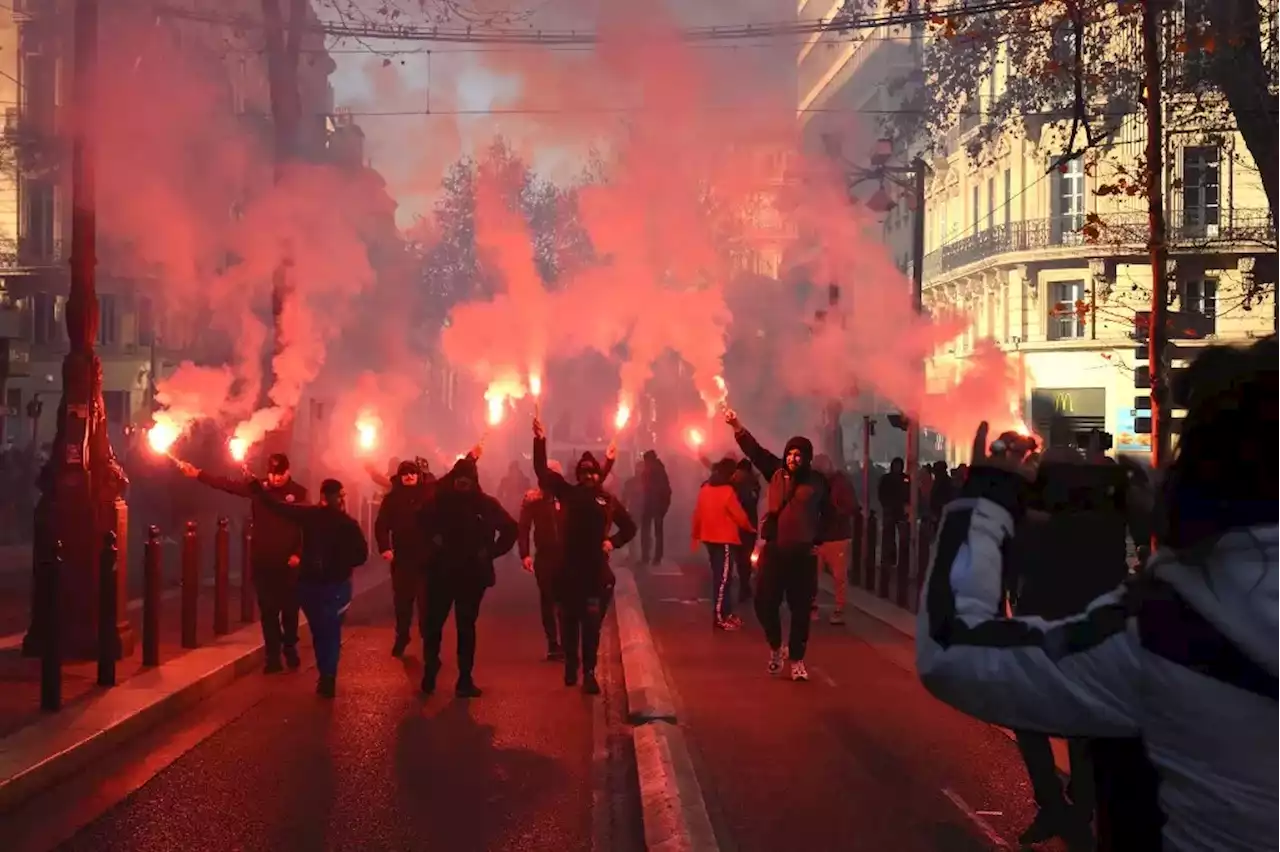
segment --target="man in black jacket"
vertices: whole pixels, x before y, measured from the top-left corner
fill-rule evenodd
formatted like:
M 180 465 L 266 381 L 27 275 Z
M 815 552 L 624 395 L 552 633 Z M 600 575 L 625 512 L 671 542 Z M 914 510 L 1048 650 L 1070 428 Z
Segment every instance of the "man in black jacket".
M 548 646 L 546 658 L 553 661 L 563 660 L 564 654 L 560 640 L 554 592 L 554 582 L 562 567 L 564 558 L 563 508 L 559 500 L 545 490 L 536 487 L 525 494 L 518 519 L 518 551 L 524 570 L 534 574 L 539 590 L 541 619 Z M 560 473 L 560 463 L 551 460 L 547 466 L 555 473 Z
M 808 681 L 808 673 L 804 662 L 810 630 L 810 610 L 817 593 L 817 550 L 830 501 L 830 491 L 827 479 L 812 468 L 813 448 L 809 439 L 798 436 L 787 441 L 782 459 L 763 448 L 738 420 L 736 412 L 725 411 L 725 421 L 733 428 L 738 445 L 768 482 L 766 515 L 760 526 L 760 534 L 765 544 L 760 560 L 755 608 L 771 649 L 768 671 L 773 675 L 781 671 L 783 659 L 780 608 L 784 598 L 791 612 L 788 649 L 791 662 L 790 677 L 795 681 Z
M 297 651 L 299 614 L 296 571 L 302 547 L 301 531 L 295 521 L 264 509 L 264 501 L 269 498 L 288 504 L 302 504 L 308 501 L 308 490 L 291 479 L 289 458 L 283 453 L 274 453 L 268 459 L 266 482 L 260 492 L 254 490 L 256 479 L 235 479 L 207 473 L 186 462 L 177 462 L 181 472 L 210 487 L 238 496 L 251 498 L 251 516 L 253 532 L 250 556 L 265 648 L 265 672 L 272 673 L 282 671 L 281 655 L 290 669 L 297 669 L 301 662 Z
M 576 484 L 571 484 L 548 464 L 545 434 L 541 422 L 534 418 L 533 465 L 541 488 L 561 503 L 564 514 L 564 562 L 554 584 L 560 619 L 560 632 L 565 652 L 565 685 L 576 685 L 581 664 L 583 691 L 594 696 L 601 691 L 595 673 L 602 622 L 612 596 L 615 578 L 609 564 L 609 553 L 627 544 L 636 535 L 636 525 L 619 500 L 603 489 L 602 484 L 614 464 L 615 450 L 611 447 L 604 467 L 600 465 L 590 452 L 583 453 L 575 468 Z M 609 532 L 615 524 L 619 530 L 610 537 Z
M 342 622 L 352 599 L 352 574 L 355 568 L 365 563 L 368 557 L 368 544 L 358 522 L 346 512 L 345 490 L 341 482 L 327 478 L 321 485 L 321 502 L 314 506 L 279 501 L 257 480 L 251 481 L 251 488 L 262 497 L 261 505 L 268 511 L 295 523 L 302 531 L 303 543 L 299 566 L 297 592 L 311 632 L 318 673 L 317 693 L 331 699 L 336 693 L 336 675 L 340 651 Z
M 640 529 L 642 561 L 648 563 L 650 559 L 650 541 L 653 536 L 652 565 L 660 564 L 664 556 L 665 517 L 671 507 L 672 489 L 666 467 L 653 450 L 648 450 L 642 456 L 643 470 L 642 486 L 643 506 Z
M 407 461 L 399 463 L 396 477 L 389 491 L 382 499 L 375 522 L 375 536 L 378 550 L 391 567 L 396 633 L 391 655 L 400 657 L 408 646 L 415 601 L 418 607 L 420 633 L 425 625 L 426 600 L 425 572 L 427 555 L 427 548 L 418 514 L 429 494 L 429 486 L 415 462 Z
M 440 650 L 443 627 L 450 610 L 454 610 L 457 644 L 458 677 L 454 693 L 459 697 L 472 698 L 481 696 L 472 674 L 476 648 L 476 624 L 483 595 L 495 583 L 494 560 L 510 551 L 517 538 L 517 523 L 497 500 L 481 491 L 476 463 L 478 452 L 474 451 L 454 465 L 452 470 L 437 482 L 434 492 L 420 510 L 419 519 L 431 552 L 427 562 L 427 622 L 423 634 L 425 668 L 421 688 L 424 693 L 433 694 L 441 665 Z

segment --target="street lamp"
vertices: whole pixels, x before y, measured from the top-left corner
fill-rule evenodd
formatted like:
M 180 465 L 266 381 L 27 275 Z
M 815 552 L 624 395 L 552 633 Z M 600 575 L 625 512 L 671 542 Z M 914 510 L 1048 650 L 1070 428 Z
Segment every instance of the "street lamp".
M 62 542 L 65 574 L 59 622 L 63 627 L 62 647 L 70 658 L 91 658 L 97 654 L 99 561 L 105 533 L 116 532 L 120 544 L 119 565 L 127 565 L 127 509 L 122 497 L 127 480 L 110 446 L 101 387 L 101 363 L 94 349 L 99 327 L 99 307 L 96 291 L 96 219 L 94 134 L 96 130 L 95 78 L 97 62 L 98 0 L 76 0 L 74 15 L 74 57 L 72 101 L 76 114 L 72 150 L 72 238 L 69 293 L 65 314 L 70 349 L 62 365 L 62 394 L 57 413 L 57 429 L 50 458 L 40 478 L 42 494 L 36 509 L 36 565 L 38 571 L 57 540 Z M 125 614 L 127 570 L 118 571 L 116 627 L 119 654 L 131 654 L 133 635 Z M 44 616 L 33 606 L 31 624 L 23 647 L 26 654 L 38 653 L 44 641 Z
M 885 184 L 892 184 L 909 193 L 908 198 L 913 213 L 912 250 L 912 306 L 917 315 L 923 312 L 922 296 L 925 231 L 925 184 L 927 168 L 922 158 L 916 157 L 909 166 L 889 166 L 893 153 L 893 141 L 883 138 L 876 141 L 870 156 L 871 168 L 859 166 L 844 158 L 842 142 L 836 134 L 823 134 L 822 143 L 827 156 L 843 167 L 850 199 L 854 200 L 854 190 L 863 183 L 874 180 L 878 188 L 866 205 L 874 212 L 883 214 L 897 206 L 886 190 Z M 919 547 L 918 516 L 919 412 L 908 412 L 906 465 L 909 478 L 908 520 L 909 530 L 905 565 L 909 571 Z M 923 384 L 923 362 L 919 381 Z M 901 598 L 905 587 L 899 584 Z

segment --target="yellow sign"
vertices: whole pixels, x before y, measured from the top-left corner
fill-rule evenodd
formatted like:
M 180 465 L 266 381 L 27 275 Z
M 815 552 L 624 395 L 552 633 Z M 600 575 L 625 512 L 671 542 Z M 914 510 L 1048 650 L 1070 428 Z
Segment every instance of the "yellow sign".
M 1074 414 L 1074 400 L 1070 393 L 1059 392 L 1054 394 L 1054 411 L 1058 414 L 1065 414 L 1070 415 Z

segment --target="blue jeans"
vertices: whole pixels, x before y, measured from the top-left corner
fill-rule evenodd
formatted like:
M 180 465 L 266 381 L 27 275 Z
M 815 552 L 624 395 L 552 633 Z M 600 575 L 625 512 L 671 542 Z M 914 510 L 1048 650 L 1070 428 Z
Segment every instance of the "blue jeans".
M 722 621 L 733 614 L 733 597 L 731 593 L 731 586 L 734 568 L 740 557 L 740 549 L 737 545 L 705 543 L 709 560 L 711 579 L 711 593 L 714 615 L 717 622 Z
M 352 599 L 352 584 L 350 580 L 338 583 L 321 584 L 302 581 L 298 583 L 297 594 L 302 609 L 307 619 L 311 634 L 318 673 L 324 676 L 336 676 L 341 642 L 341 626 Z

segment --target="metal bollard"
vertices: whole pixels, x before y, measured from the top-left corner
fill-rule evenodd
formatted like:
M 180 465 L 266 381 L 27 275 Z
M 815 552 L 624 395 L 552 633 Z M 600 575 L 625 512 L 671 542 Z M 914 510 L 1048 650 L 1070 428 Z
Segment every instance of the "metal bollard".
M 214 634 L 220 637 L 230 632 L 229 627 L 229 522 L 227 518 L 219 517 L 215 540 L 214 569 L 215 596 L 214 609 Z
M 255 619 L 255 599 L 254 595 L 252 561 L 253 523 L 251 517 L 245 517 L 242 535 L 242 558 L 240 588 L 240 618 L 243 623 L 252 623 Z
M 54 712 L 61 709 L 62 702 L 61 618 L 60 591 L 62 559 L 62 541 L 54 541 L 52 552 L 43 554 L 46 558 L 39 567 L 41 605 L 43 612 L 44 633 L 41 648 L 41 711 Z
M 157 526 L 153 525 L 149 528 L 144 550 L 144 589 L 142 638 L 144 666 L 157 666 L 160 662 L 160 612 L 162 577 L 162 547 L 160 541 L 160 532 Z
M 181 588 L 182 593 L 181 614 L 181 646 L 188 649 L 197 647 L 198 588 L 200 580 L 199 576 L 197 526 L 194 521 L 188 521 L 183 540 Z
M 98 650 L 97 682 L 99 686 L 111 687 L 116 685 L 116 662 L 120 654 L 119 639 L 116 622 L 117 602 L 118 543 L 115 531 L 110 531 L 105 534 L 100 558 L 99 575 Z
M 906 609 L 909 604 L 908 596 L 914 548 L 900 545 L 897 554 L 896 574 L 895 603 L 901 608 Z M 908 521 L 899 527 L 899 535 L 909 543 L 912 530 Z
M 863 580 L 864 589 L 873 594 L 876 590 L 876 581 L 878 565 L 878 559 L 879 529 L 877 516 L 874 510 L 869 512 L 865 532 L 866 542 L 865 551 L 866 555 L 864 567 Z

